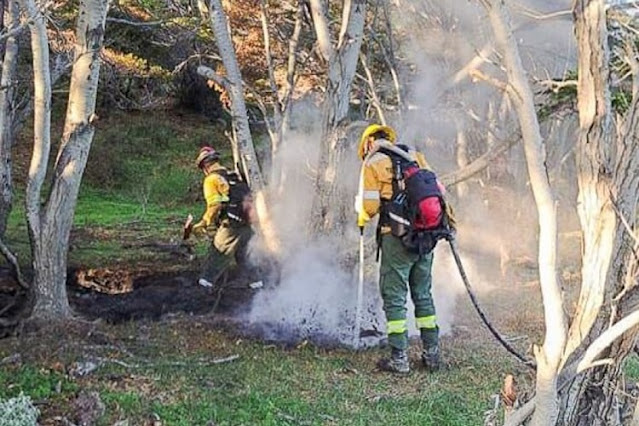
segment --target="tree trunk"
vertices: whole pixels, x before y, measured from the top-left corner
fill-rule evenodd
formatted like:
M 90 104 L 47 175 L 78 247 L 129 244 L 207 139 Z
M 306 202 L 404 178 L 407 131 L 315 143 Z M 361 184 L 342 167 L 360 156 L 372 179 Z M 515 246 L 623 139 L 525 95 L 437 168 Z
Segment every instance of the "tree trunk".
M 7 223 L 13 204 L 12 156 L 11 150 L 14 139 L 13 131 L 15 90 L 18 54 L 18 45 L 17 36 L 7 37 L 4 47 L 4 58 L 2 64 L 2 75 L 0 79 L 0 85 L 3 89 L 0 93 L 0 239 L 4 237 Z M 19 5 L 17 0 L 9 0 L 6 24 L 7 31 L 12 31 L 20 24 L 19 15 Z M 3 5 L 3 13 L 5 8 Z
M 80 3 L 76 30 L 75 59 L 72 71 L 66 118 L 61 144 L 56 161 L 51 191 L 42 212 L 37 202 L 31 206 L 31 210 L 37 209 L 37 227 L 32 226 L 31 233 L 33 243 L 34 281 L 33 285 L 35 300 L 32 316 L 36 318 L 56 318 L 69 316 L 70 311 L 66 295 L 66 275 L 69 238 L 80 185 L 95 130 L 93 125 L 100 67 L 100 53 L 104 36 L 105 24 L 109 0 L 82 0 Z M 45 168 L 47 155 L 43 159 Z M 31 196 L 39 198 L 39 193 Z
M 464 169 L 469 164 L 468 149 L 468 143 L 463 125 L 463 121 L 458 119 L 457 126 L 457 142 L 455 147 L 457 168 L 460 170 Z M 468 191 L 468 184 L 465 182 L 461 182 L 455 187 L 458 199 L 463 199 L 466 195 Z
M 265 186 L 258 161 L 251 134 L 243 89 L 243 81 L 229 31 L 228 22 L 220 0 L 209 0 L 209 15 L 217 46 L 226 70 L 226 85 L 231 101 L 231 108 L 233 116 L 233 125 L 236 132 L 241 160 L 243 168 L 255 198 L 255 205 L 261 229 L 266 244 L 270 251 L 278 253 L 280 245 L 275 228 L 270 218 L 268 206 L 266 201 Z
M 43 247 L 43 239 L 40 202 L 41 192 L 46 173 L 47 164 L 50 152 L 51 90 L 51 79 L 49 67 L 49 54 L 48 41 L 45 17 L 39 12 L 34 0 L 22 0 L 22 5 L 28 16 L 33 17 L 29 22 L 33 63 L 34 81 L 34 146 L 29 171 L 26 193 L 26 213 L 30 236 L 34 273 L 33 297 L 38 309 L 33 311 L 44 317 L 63 318 L 70 315 L 70 309 L 64 286 L 59 286 L 56 279 L 46 280 L 47 266 L 43 254 L 45 249 L 50 247 Z M 52 255 L 58 252 L 58 247 L 48 253 Z M 59 272 L 52 269 L 51 274 Z
M 581 291 L 578 306 L 571 328 L 563 363 L 579 357 L 588 343 L 635 308 L 637 303 L 636 276 L 637 261 L 633 254 L 634 242 L 621 217 L 628 221 L 629 228 L 635 226 L 639 187 L 639 144 L 636 139 L 639 128 L 639 100 L 635 91 L 630 109 L 618 131 L 615 139 L 609 87 L 609 53 L 604 0 L 577 0 L 573 9 L 579 53 L 578 84 L 578 101 L 580 132 L 577 153 L 579 193 L 578 206 L 584 241 Z M 612 407 L 617 394 L 622 361 L 632 348 L 637 331 L 625 335 L 606 351 L 605 356 L 615 361 L 611 367 L 595 369 L 571 382 L 563 395 L 561 425 L 612 425 L 616 417 Z
M 312 229 L 315 234 L 331 231 L 330 226 L 336 223 L 328 218 L 331 207 L 331 198 L 335 192 L 337 181 L 338 172 L 343 155 L 335 155 L 335 151 L 340 144 L 341 136 L 333 134 L 340 124 L 347 118 L 350 102 L 350 94 L 352 82 L 356 71 L 363 35 L 366 12 L 366 0 L 354 0 L 354 5 L 348 0 L 344 2 L 343 20 L 339 43 L 329 62 L 326 95 L 323 111 L 322 128 L 320 143 L 320 156 L 317 169 L 318 173 L 316 183 L 317 192 L 313 202 L 313 208 Z
M 318 48 L 324 60 L 329 61 L 333 54 L 333 48 L 331 40 L 329 25 L 325 13 L 325 6 L 323 0 L 310 0 L 309 2 L 313 24 L 317 38 Z
M 518 116 L 523 138 L 529 176 L 537 208 L 539 224 L 539 245 L 538 256 L 540 280 L 545 316 L 545 339 L 542 347 L 534 347 L 537 361 L 536 408 L 531 424 L 537 426 L 553 425 L 558 414 L 557 397 L 557 381 L 558 371 L 566 340 L 567 329 L 563 309 L 561 291 L 558 280 L 556 268 L 557 235 L 556 222 L 556 208 L 545 164 L 545 150 L 535 109 L 533 97 L 520 57 L 517 44 L 512 33 L 508 13 L 502 0 L 485 1 L 497 44 L 503 53 L 508 79 L 507 91 Z
M 609 183 L 613 166 L 610 149 L 614 131 L 610 100 L 608 63 L 609 57 L 605 12 L 603 2 L 593 1 L 575 3 L 576 32 L 579 51 L 578 104 L 580 128 L 579 141 L 577 149 L 577 161 L 579 193 L 578 198 L 578 211 L 584 236 L 584 246 L 582 276 L 582 289 L 576 314 L 571 325 L 565 358 L 571 355 L 589 333 L 598 315 L 604 299 L 606 280 L 613 251 L 614 230 L 616 225 L 616 217 L 609 195 Z M 603 72 L 598 71 L 601 66 Z

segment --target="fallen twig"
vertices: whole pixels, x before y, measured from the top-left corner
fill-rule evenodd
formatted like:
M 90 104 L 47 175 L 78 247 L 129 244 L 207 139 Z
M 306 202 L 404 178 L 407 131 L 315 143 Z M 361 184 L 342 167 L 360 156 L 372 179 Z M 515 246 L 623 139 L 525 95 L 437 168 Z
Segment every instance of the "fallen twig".
M 239 355 L 235 354 L 224 358 L 215 359 L 211 360 L 201 360 L 194 362 L 182 362 L 178 361 L 172 362 L 162 363 L 159 365 L 168 366 L 189 366 L 196 365 L 200 366 L 209 365 L 213 365 L 231 362 L 237 359 L 239 359 Z
M 21 360 L 21 355 L 20 353 L 16 353 L 14 354 L 6 357 L 1 360 L 0 361 L 0 365 L 12 364 L 19 363 Z
M 151 368 L 161 366 L 199 366 L 214 365 L 231 362 L 241 357 L 236 354 L 227 357 L 209 360 L 185 361 L 176 361 L 153 363 L 146 361 L 144 363 L 136 364 L 128 363 L 117 359 L 100 357 L 93 357 L 94 360 L 105 363 L 112 363 L 123 367 L 132 369 L 143 368 Z

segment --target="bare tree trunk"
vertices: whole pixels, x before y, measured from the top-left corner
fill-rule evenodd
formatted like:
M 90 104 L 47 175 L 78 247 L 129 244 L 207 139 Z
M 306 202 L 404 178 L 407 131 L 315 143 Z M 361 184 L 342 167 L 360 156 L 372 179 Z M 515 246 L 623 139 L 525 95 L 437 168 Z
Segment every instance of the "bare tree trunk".
M 561 291 L 558 280 L 556 268 L 557 237 L 556 220 L 556 208 L 545 165 L 545 150 L 534 105 L 533 96 L 520 57 L 517 44 L 512 33 L 508 13 L 502 0 L 483 1 L 488 10 L 490 20 L 495 36 L 496 42 L 503 54 L 508 78 L 507 92 L 517 112 L 523 137 L 529 176 L 538 212 L 539 228 L 539 251 L 538 255 L 541 291 L 544 305 L 546 332 L 543 346 L 534 348 L 537 364 L 536 407 L 531 424 L 537 426 L 546 426 L 554 424 L 558 414 L 557 395 L 557 383 L 558 371 L 565 345 L 567 328 L 563 310 Z
M 582 284 L 578 307 L 571 328 L 563 363 L 582 355 L 586 345 L 637 307 L 637 274 L 636 243 L 630 233 L 635 225 L 639 188 L 639 144 L 637 140 L 639 129 L 639 92 L 634 90 L 631 106 L 622 124 L 618 126 L 615 140 L 609 86 L 610 82 L 608 38 L 604 0 L 577 0 L 573 9 L 579 53 L 578 100 L 580 132 L 577 154 L 579 194 L 578 208 L 584 237 Z M 622 361 L 633 348 L 637 330 L 623 336 L 606 351 L 605 356 L 614 362 L 608 367 L 595 369 L 573 380 L 567 388 L 562 399 L 561 425 L 602 425 L 614 424 L 613 404 L 617 392 Z M 634 89 L 638 87 L 637 83 L 639 68 L 636 59 L 632 59 L 631 68 L 635 75 Z
M 17 35 L 8 37 L 4 46 L 4 58 L 2 64 L 2 75 L 0 79 L 0 85 L 3 89 L 0 93 L 0 238 L 4 237 L 7 223 L 13 204 L 12 156 L 11 150 L 14 139 L 13 131 L 15 90 L 18 54 L 18 46 Z M 19 16 L 19 5 L 17 0 L 9 0 L 6 26 L 8 31 L 12 31 L 20 25 Z
M 342 144 L 347 142 L 342 139 L 341 132 L 334 132 L 347 117 L 350 103 L 350 94 L 352 82 L 355 75 L 358 59 L 363 37 L 363 32 L 366 14 L 366 1 L 362 0 L 345 0 L 344 5 L 342 27 L 338 44 L 329 62 L 326 96 L 323 111 L 320 156 L 317 169 L 319 171 L 316 182 L 317 193 L 313 202 L 312 230 L 316 234 L 327 231 L 337 223 L 329 218 L 329 211 L 332 207 L 331 202 L 337 182 L 338 171 L 343 155 L 335 154 L 342 149 Z
M 456 151 L 456 161 L 458 169 L 461 170 L 465 168 L 469 164 L 468 151 L 468 142 L 466 136 L 465 131 L 462 120 L 458 120 L 457 125 L 457 136 L 455 149 Z M 465 182 L 460 182 L 456 187 L 457 196 L 461 199 L 466 196 L 468 189 L 468 184 Z
M 70 315 L 70 311 L 65 286 L 56 285 L 56 280 L 47 281 L 47 266 L 42 255 L 47 247 L 43 247 L 42 240 L 43 236 L 40 204 L 41 190 L 45 178 L 48 158 L 50 153 L 51 89 L 51 80 L 49 66 L 49 53 L 47 31 L 44 16 L 38 11 L 34 0 L 22 0 L 23 7 L 29 16 L 33 17 L 29 23 L 33 61 L 34 83 L 34 146 L 29 171 L 29 175 L 26 192 L 26 213 L 31 243 L 34 273 L 33 297 L 39 306 L 38 310 L 50 317 L 66 317 Z M 52 255 L 58 251 L 57 247 L 51 251 Z
M 243 89 L 243 81 L 229 31 L 228 22 L 220 0 L 209 0 L 209 15 L 219 53 L 223 61 L 227 74 L 224 80 L 224 85 L 230 96 L 233 122 L 237 137 L 242 166 L 254 194 L 256 209 L 260 224 L 260 228 L 264 236 L 265 242 L 270 250 L 274 252 L 279 251 L 279 239 L 270 218 L 266 198 L 265 186 L 252 139 Z M 205 75 L 207 71 L 200 67 L 199 73 Z
M 325 12 L 325 3 L 321 0 L 310 0 L 309 2 L 313 24 L 317 38 L 319 50 L 324 60 L 329 61 L 334 53 L 333 49 L 328 21 Z
M 604 299 L 604 289 L 613 250 L 613 242 L 616 219 L 609 195 L 608 177 L 599 172 L 602 167 L 608 175 L 612 170 L 612 158 L 608 150 L 613 139 L 613 122 L 610 97 L 608 64 L 609 58 L 605 12 L 603 2 L 591 1 L 586 2 L 580 1 L 575 4 L 576 31 L 580 53 L 579 59 L 578 102 L 580 128 L 579 143 L 577 153 L 578 181 L 579 185 L 578 210 L 584 235 L 584 245 L 582 279 L 582 291 L 579 302 L 579 308 L 571 326 L 566 352 L 567 358 L 589 333 L 598 315 Z M 598 66 L 603 67 L 605 74 L 597 70 Z
M 45 125 L 36 123 L 36 132 L 46 143 L 40 143 L 36 140 L 36 145 L 43 145 L 41 149 L 34 149 L 32 168 L 40 178 L 28 187 L 28 212 L 34 264 L 34 279 L 33 288 L 35 301 L 32 317 L 42 319 L 69 317 L 70 313 L 66 292 L 66 275 L 69 238 L 80 184 L 95 130 L 93 125 L 100 66 L 99 55 L 102 45 L 109 0 L 81 0 L 76 30 L 75 59 L 72 71 L 68 105 L 63 135 L 54 170 L 52 188 L 44 208 L 40 208 L 40 187 L 45 174 L 50 144 L 49 128 L 50 112 L 50 79 L 48 67 L 48 50 L 44 22 L 40 17 L 34 25 L 37 29 L 32 45 L 36 78 L 43 80 L 35 85 L 44 87 L 36 90 L 36 116 L 44 116 Z M 33 0 L 24 0 L 32 8 Z

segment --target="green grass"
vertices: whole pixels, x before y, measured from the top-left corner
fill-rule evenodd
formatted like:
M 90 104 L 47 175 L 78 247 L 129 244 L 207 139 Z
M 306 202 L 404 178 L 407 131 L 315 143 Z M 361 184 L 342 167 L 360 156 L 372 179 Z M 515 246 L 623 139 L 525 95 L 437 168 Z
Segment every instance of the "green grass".
M 22 391 L 40 400 L 72 401 L 81 389 L 97 390 L 106 408 L 99 424 L 109 425 L 127 418 L 130 424 L 142 424 L 155 417 L 165 425 L 275 425 L 475 425 L 483 423 L 483 412 L 491 406 L 491 396 L 499 391 L 503 376 L 514 368 L 510 361 L 494 363 L 496 355 L 476 342 L 446 340 L 443 353 L 452 361 L 449 369 L 430 375 L 416 366 L 409 376 L 401 377 L 375 371 L 374 362 L 387 351 L 380 349 L 357 352 L 341 349 L 326 350 L 309 345 L 298 348 L 285 348 L 237 338 L 193 320 L 184 319 L 170 324 L 145 324 L 145 329 L 150 331 L 150 339 L 144 343 L 131 339 L 136 327 L 135 323 L 112 326 L 105 332 L 121 345 L 129 344 L 136 359 L 113 352 L 108 356 L 140 367 L 130 368 L 108 362 L 87 377 L 73 379 L 34 365 L 8 370 L 0 376 L 0 387 L 11 390 L 0 395 L 14 395 Z M 43 365 L 59 362 L 66 365 L 79 357 L 80 352 L 48 356 Z M 201 361 L 232 355 L 240 355 L 236 361 L 219 364 L 202 364 Z M 47 401 L 43 407 L 43 420 L 52 412 L 68 411 L 64 406 L 52 407 Z M 54 392 L 57 382 L 62 381 L 61 394 Z M 418 354 L 414 349 L 411 355 L 415 361 Z
M 109 263 L 126 261 L 131 264 L 141 260 L 154 260 L 148 250 L 122 249 L 141 241 L 165 243 L 181 237 L 181 225 L 190 212 L 198 218 L 204 208 L 201 192 L 202 175 L 194 166 L 193 161 L 202 142 L 212 143 L 223 155 L 223 161 L 230 165 L 230 152 L 222 131 L 203 117 L 185 115 L 177 116 L 161 111 L 150 114 L 121 113 L 116 111 L 102 117 L 90 153 L 75 211 L 69 258 L 70 265 L 108 266 Z M 25 160 L 17 169 L 14 207 L 9 219 L 6 239 L 11 249 L 17 253 L 22 264 L 30 265 L 30 249 L 24 207 Z
M 33 365 L 26 365 L 14 370 L 0 370 L 0 398 L 6 399 L 18 396 L 22 392 L 31 396 L 32 399 L 36 401 L 55 397 L 59 387 L 60 393 L 70 393 L 77 390 L 77 386 L 61 373 L 44 368 L 38 368 Z
M 432 375 L 418 369 L 405 378 L 379 373 L 373 365 L 385 351 L 324 350 L 310 345 L 289 349 L 238 338 L 190 318 L 165 323 L 92 324 L 91 331 L 78 334 L 66 329 L 60 335 L 46 334 L 29 340 L 29 336 L 4 340 L 0 346 L 0 359 L 15 353 L 23 354 L 23 364 L 3 366 L 0 370 L 0 398 L 13 397 L 23 391 L 39 403 L 43 424 L 60 415 L 73 421 L 73 401 L 82 389 L 98 391 L 106 409 L 98 424 L 107 426 L 126 419 L 130 425 L 143 425 L 159 418 L 163 425 L 320 425 L 481 425 L 484 411 L 491 406 L 491 396 L 499 391 L 503 375 L 512 371 L 512 362 L 496 355 L 479 342 L 464 340 L 446 342 L 443 353 L 452 361 L 450 369 Z M 82 185 L 75 215 L 69 257 L 69 265 L 98 266 L 149 261 L 160 268 L 168 264 L 155 254 L 129 246 L 144 242 L 180 239 L 181 223 L 189 212 L 197 216 L 202 212 L 201 176 L 193 166 L 193 158 L 201 142 L 217 135 L 216 146 L 224 146 L 219 138 L 222 132 L 206 121 L 191 117 L 175 118 L 163 114 L 138 116 L 115 113 L 101 120 Z M 98 351 L 97 356 L 116 359 L 141 368 L 128 368 L 109 361 L 88 376 L 76 379 L 68 373 L 74 362 L 85 359 L 103 339 L 115 345 L 127 346 L 134 359 L 121 353 Z M 22 201 L 17 200 L 8 225 L 7 242 L 17 251 L 23 263 L 28 263 L 29 249 Z M 237 353 L 239 360 L 217 365 L 198 365 L 198 360 L 223 357 Z M 141 327 L 149 332 L 148 340 L 137 339 Z M 205 241 L 197 246 L 198 253 L 203 253 Z M 93 349 L 81 349 L 86 339 Z M 173 360 L 187 365 L 171 365 Z

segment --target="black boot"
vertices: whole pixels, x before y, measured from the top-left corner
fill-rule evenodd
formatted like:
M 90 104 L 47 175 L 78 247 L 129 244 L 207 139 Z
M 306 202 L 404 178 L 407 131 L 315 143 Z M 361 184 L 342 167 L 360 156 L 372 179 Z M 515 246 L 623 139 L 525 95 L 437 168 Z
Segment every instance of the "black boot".
M 392 350 L 390 358 L 384 358 L 379 361 L 377 365 L 380 370 L 395 373 L 402 374 L 406 374 L 410 372 L 410 369 L 408 355 L 406 350 L 392 348 Z
M 439 370 L 440 366 L 440 361 L 439 346 L 431 346 L 431 347 L 424 349 L 421 356 L 422 362 L 426 369 L 432 372 Z
M 426 369 L 430 371 L 437 371 L 440 367 L 440 353 L 438 341 L 438 327 L 433 329 L 421 329 L 421 336 L 423 347 L 422 355 L 421 356 L 422 362 Z

